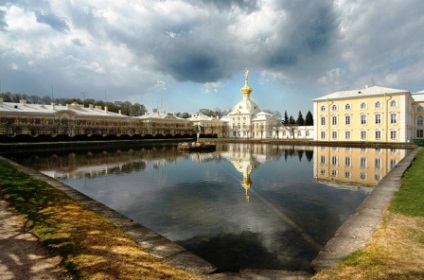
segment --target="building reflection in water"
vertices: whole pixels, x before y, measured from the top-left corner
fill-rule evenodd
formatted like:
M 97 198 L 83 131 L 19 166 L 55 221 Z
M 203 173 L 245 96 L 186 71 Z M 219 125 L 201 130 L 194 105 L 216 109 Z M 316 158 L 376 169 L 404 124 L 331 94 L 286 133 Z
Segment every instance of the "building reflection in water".
M 309 162 L 313 157 L 313 177 L 316 182 L 339 188 L 361 189 L 367 192 L 371 191 L 366 186 L 375 186 L 406 155 L 407 150 L 397 149 L 359 148 L 318 146 L 314 147 L 304 146 L 294 146 L 255 144 L 238 144 L 236 145 L 219 145 L 215 153 L 205 153 L 181 154 L 177 152 L 173 146 L 168 146 L 156 148 L 103 151 L 97 153 L 89 152 L 76 154 L 72 152 L 66 155 L 51 154 L 47 157 L 42 157 L 35 155 L 25 159 L 14 159 L 19 162 L 37 169 L 51 177 L 59 179 L 72 179 L 85 177 L 90 178 L 111 174 L 123 174 L 138 171 L 143 171 L 148 165 L 152 165 L 155 169 L 160 169 L 169 164 L 176 164 L 179 157 L 189 158 L 193 161 L 200 162 L 225 159 L 229 161 L 241 176 L 239 177 L 227 170 L 234 179 L 238 181 L 245 191 L 245 197 L 248 202 L 250 198 L 249 191 L 254 184 L 251 178 L 252 173 L 261 165 L 270 160 L 298 156 L 300 161 L 305 153 Z
M 314 155 L 313 176 L 315 180 L 325 183 L 337 182 L 339 184 L 349 184 L 369 186 L 376 186 L 381 179 L 394 168 L 397 164 L 406 154 L 408 150 L 396 149 L 362 148 L 336 147 L 326 147 L 314 147 Z

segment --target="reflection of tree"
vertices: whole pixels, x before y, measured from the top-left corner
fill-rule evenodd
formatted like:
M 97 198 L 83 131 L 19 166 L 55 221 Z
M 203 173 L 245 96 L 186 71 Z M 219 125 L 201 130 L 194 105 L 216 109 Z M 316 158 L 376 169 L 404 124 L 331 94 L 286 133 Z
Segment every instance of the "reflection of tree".
M 303 156 L 304 151 L 302 150 L 298 150 L 297 153 L 298 153 L 299 161 L 301 161 Z

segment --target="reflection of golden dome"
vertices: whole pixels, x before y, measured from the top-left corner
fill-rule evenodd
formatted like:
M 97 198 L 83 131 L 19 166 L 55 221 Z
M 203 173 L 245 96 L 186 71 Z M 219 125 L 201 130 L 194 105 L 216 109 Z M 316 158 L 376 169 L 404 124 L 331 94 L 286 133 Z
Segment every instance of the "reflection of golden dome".
M 244 176 L 242 182 L 241 180 L 241 185 L 242 185 L 244 189 L 245 187 L 245 196 L 247 201 L 249 201 L 249 195 L 248 193 L 250 188 L 252 184 L 250 177 L 250 173 L 249 176 L 245 177 Z

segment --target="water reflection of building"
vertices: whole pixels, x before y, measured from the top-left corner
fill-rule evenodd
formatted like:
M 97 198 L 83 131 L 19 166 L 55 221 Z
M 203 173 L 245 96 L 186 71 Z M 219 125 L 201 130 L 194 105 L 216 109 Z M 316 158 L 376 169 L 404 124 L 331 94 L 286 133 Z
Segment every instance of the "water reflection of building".
M 250 198 L 249 195 L 249 191 L 252 186 L 251 173 L 258 168 L 260 164 L 265 162 L 273 158 L 281 156 L 281 153 L 278 153 L 274 146 L 270 145 L 256 144 L 241 144 L 239 145 L 229 145 L 227 151 L 221 153 L 221 156 L 229 160 L 237 171 L 242 174 L 242 179 L 240 182 L 241 186 L 245 189 L 245 197 L 248 202 Z
M 315 180 L 335 181 L 339 183 L 356 184 L 371 186 L 375 186 L 390 170 L 394 168 L 397 164 L 406 154 L 406 150 L 396 149 L 353 148 L 337 147 L 326 147 L 314 147 L 314 160 L 313 175 Z

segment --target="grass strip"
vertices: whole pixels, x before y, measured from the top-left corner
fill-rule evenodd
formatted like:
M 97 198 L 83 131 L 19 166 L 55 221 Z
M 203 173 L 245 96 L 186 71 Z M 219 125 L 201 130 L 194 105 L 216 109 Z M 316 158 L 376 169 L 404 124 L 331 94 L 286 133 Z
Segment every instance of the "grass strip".
M 42 243 L 50 249 L 55 255 L 59 255 L 71 279 L 198 279 L 198 277 L 171 266 L 141 249 L 136 242 L 127 237 L 124 232 L 112 223 L 74 201 L 65 194 L 43 181 L 35 180 L 25 173 L 19 171 L 9 163 L 0 159 L 0 195 L 12 204 L 16 210 L 26 218 L 26 225 L 38 236 Z
M 395 196 L 393 201 L 389 207 L 390 211 L 401 214 L 411 216 L 424 217 L 424 176 L 423 172 L 424 168 L 424 149 L 421 149 L 417 155 L 409 169 L 405 173 L 402 179 L 402 186 L 399 192 L 397 192 Z

